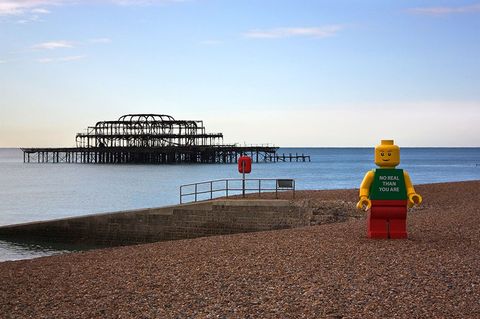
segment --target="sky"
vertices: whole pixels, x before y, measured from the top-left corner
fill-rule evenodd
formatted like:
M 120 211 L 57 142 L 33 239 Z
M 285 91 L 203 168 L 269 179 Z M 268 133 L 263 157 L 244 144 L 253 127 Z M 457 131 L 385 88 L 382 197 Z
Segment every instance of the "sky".
M 382 139 L 393 139 L 401 146 L 480 146 L 480 1 L 456 1 L 314 0 L 310 1 L 294 0 L 90 0 L 0 0 L 0 147 L 75 146 L 75 134 L 102 120 L 113 120 L 128 113 L 147 113 L 168 114 L 178 119 L 203 120 L 209 132 L 223 132 L 225 143 L 272 144 L 279 146 L 355 146 L 374 146 Z

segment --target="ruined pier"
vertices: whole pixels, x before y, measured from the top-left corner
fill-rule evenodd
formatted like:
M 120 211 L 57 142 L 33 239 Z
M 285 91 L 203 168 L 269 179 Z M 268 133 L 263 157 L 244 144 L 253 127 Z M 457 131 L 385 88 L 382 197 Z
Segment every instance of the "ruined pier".
M 277 162 L 280 158 L 277 154 L 278 147 L 270 145 L 253 145 L 223 144 L 223 133 L 208 133 L 202 121 L 196 120 L 177 120 L 168 115 L 152 114 L 129 114 L 121 116 L 118 120 L 97 122 L 94 126 L 88 127 L 86 132 L 76 134 L 76 147 L 62 148 L 22 148 L 24 163 L 80 163 L 103 164 L 127 164 L 131 163 L 148 164 L 191 163 L 236 163 L 239 155 L 249 155 L 254 162 Z M 308 156 L 304 156 L 301 160 L 305 161 Z

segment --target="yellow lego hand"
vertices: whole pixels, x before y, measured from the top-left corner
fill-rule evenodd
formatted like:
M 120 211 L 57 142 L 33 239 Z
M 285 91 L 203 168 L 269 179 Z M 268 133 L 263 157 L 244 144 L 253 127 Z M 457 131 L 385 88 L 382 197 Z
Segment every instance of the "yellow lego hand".
M 411 207 L 417 204 L 417 205 L 421 203 L 423 199 L 422 198 L 419 194 L 413 193 L 408 196 L 409 200 L 408 201 L 408 206 Z
M 359 201 L 358 202 L 356 206 L 358 208 L 356 209 L 368 211 L 371 207 L 371 201 L 365 196 L 361 196 Z M 366 206 L 366 208 L 365 209 L 362 207 Z

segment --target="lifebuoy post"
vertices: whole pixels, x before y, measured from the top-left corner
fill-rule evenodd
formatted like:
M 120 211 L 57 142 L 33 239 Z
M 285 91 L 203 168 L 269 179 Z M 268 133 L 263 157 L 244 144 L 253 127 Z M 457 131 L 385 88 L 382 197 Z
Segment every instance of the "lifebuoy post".
M 251 157 L 243 155 L 239 157 L 238 164 L 238 170 L 242 175 L 242 197 L 245 197 L 245 174 L 249 174 L 251 171 L 252 165 L 252 161 Z

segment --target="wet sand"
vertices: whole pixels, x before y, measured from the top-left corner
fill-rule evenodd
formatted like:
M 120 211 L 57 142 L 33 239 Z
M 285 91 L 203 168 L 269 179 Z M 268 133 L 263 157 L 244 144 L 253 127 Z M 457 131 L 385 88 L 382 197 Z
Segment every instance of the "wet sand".
M 421 208 L 411 210 L 408 218 L 409 240 L 370 240 L 366 238 L 366 221 L 362 219 L 351 219 L 346 222 L 292 229 L 175 241 L 107 249 L 27 260 L 0 263 L 0 318 L 232 318 L 322 318 L 435 317 L 480 318 L 480 181 L 420 185 L 415 188 L 425 198 Z M 342 200 L 354 204 L 358 193 L 354 190 L 336 190 L 332 191 L 305 191 L 297 193 L 297 200 Z

